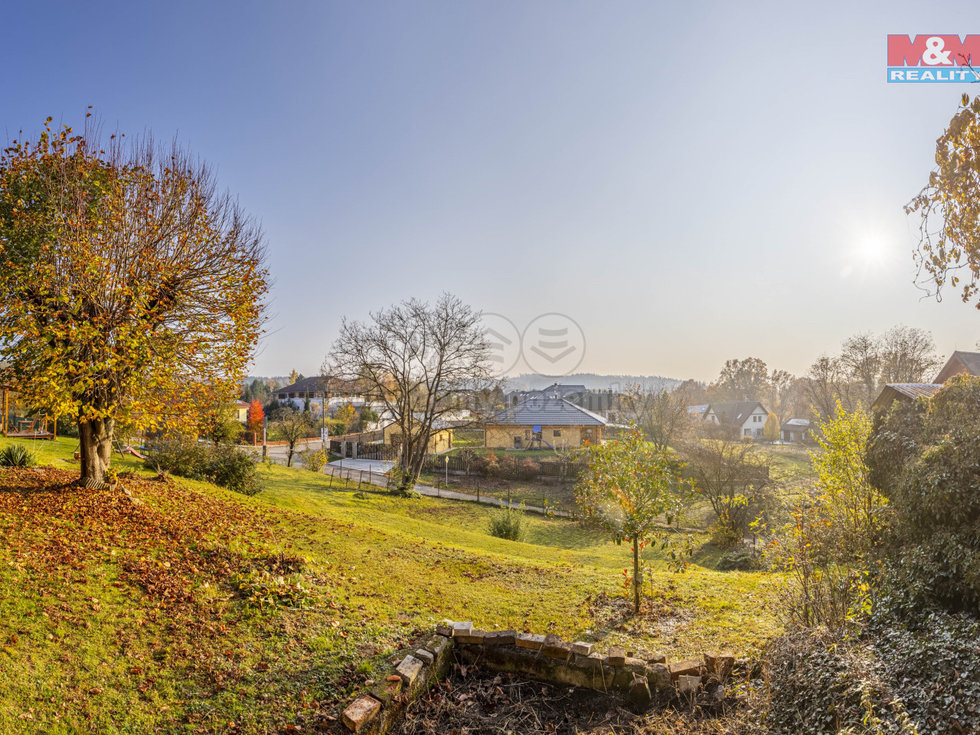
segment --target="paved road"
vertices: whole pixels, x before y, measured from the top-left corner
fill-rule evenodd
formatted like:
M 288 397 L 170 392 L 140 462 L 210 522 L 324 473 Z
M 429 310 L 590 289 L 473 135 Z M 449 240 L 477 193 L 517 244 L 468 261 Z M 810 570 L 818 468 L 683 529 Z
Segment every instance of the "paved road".
M 550 511 L 542 507 L 536 506 L 530 506 L 493 497 L 483 496 L 432 487 L 418 482 L 414 489 L 420 494 L 426 496 L 473 502 L 504 507 L 522 508 L 527 511 L 543 514 L 550 513 L 557 516 L 569 516 L 567 512 L 555 510 Z M 361 472 L 369 473 L 369 478 L 377 475 L 379 481 L 395 464 L 391 461 L 362 459 L 348 459 L 333 461 L 327 465 L 326 471 L 338 476 L 347 476 L 348 472 L 356 473 Z

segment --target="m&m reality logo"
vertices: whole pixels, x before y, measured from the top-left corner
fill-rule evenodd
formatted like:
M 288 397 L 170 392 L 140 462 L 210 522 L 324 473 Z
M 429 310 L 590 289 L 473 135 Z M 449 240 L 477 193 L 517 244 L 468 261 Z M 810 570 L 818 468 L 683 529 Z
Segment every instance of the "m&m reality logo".
M 888 35 L 887 40 L 887 82 L 892 83 L 980 83 L 980 35 L 968 35 L 962 38 L 958 35 L 936 34 L 932 35 L 917 35 L 913 38 L 907 35 Z

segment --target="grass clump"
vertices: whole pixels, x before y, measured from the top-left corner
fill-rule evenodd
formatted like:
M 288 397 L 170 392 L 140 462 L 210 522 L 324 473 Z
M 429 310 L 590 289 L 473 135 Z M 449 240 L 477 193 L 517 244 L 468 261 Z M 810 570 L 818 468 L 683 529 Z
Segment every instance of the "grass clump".
M 525 510 L 511 507 L 507 507 L 491 512 L 488 523 L 488 531 L 493 537 L 514 541 L 523 541 L 527 534 Z
M 36 455 L 25 446 L 17 444 L 12 444 L 0 450 L 0 467 L 32 467 L 37 464 Z

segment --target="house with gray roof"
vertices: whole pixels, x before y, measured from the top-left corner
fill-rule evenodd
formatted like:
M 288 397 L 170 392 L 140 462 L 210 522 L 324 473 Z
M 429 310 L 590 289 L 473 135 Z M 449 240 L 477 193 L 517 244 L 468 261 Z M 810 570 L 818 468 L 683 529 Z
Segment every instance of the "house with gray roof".
M 701 420 L 728 429 L 734 435 L 739 437 L 762 438 L 763 430 L 769 412 L 759 401 L 731 401 L 729 402 L 713 402 L 707 405 L 701 414 Z
M 602 430 L 610 424 L 603 417 L 560 397 L 546 394 L 527 398 L 517 404 L 497 413 L 487 422 L 485 434 L 485 447 L 492 448 L 522 449 L 539 448 L 569 448 L 602 441 Z

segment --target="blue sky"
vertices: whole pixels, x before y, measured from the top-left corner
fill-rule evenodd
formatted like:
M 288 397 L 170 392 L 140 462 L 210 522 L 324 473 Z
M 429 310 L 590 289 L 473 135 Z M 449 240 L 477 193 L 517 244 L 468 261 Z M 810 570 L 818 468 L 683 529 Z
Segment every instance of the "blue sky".
M 980 337 L 980 314 L 950 293 L 943 303 L 923 299 L 911 283 L 915 225 L 901 209 L 926 181 L 937 139 L 968 85 L 886 85 L 885 38 L 888 33 L 980 33 L 980 15 L 972 2 L 793 3 L 447 2 L 8 3 L 0 59 L 7 72 L 0 123 L 7 135 L 36 131 L 46 115 L 77 124 L 92 104 L 107 128 L 178 139 L 218 170 L 219 180 L 264 224 L 274 281 L 268 334 L 256 358 L 253 374 L 315 373 L 334 338 L 342 315 L 363 318 L 371 310 L 410 296 L 431 298 L 448 289 L 478 308 L 506 315 L 521 327 L 542 312 L 564 312 L 581 324 L 588 344 L 582 371 L 714 378 L 726 358 L 756 356 L 797 374 L 849 335 L 903 323 L 932 330 L 941 352 L 972 348 Z

